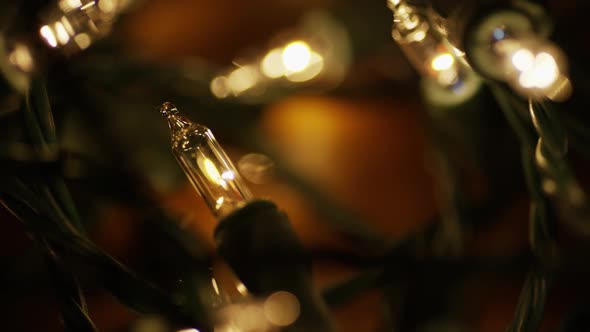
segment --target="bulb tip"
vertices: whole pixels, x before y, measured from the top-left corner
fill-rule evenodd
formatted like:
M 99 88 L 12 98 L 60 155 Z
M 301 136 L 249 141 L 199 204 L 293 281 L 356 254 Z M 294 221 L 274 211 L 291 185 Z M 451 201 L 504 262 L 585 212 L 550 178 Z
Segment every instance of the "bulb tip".
M 178 110 L 174 104 L 170 102 L 164 102 L 160 110 L 160 112 L 165 118 L 169 118 L 169 117 L 178 113 Z

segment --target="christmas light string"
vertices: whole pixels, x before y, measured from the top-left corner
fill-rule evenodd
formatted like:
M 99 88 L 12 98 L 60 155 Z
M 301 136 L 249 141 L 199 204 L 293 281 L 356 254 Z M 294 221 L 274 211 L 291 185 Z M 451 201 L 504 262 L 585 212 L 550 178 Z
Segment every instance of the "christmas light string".
M 465 63 L 461 52 L 446 39 L 444 22 L 431 8 L 414 6 L 402 0 L 391 0 L 386 3 L 393 13 L 392 37 L 398 44 L 412 65 L 422 76 L 421 84 L 423 97 L 429 109 L 424 116 L 429 135 L 434 177 L 438 183 L 437 190 L 441 214 L 440 231 L 434 242 L 435 251 L 441 254 L 461 255 L 464 236 L 468 213 L 458 169 L 450 160 L 448 148 L 444 146 L 437 124 L 440 120 L 441 114 L 457 112 L 460 107 L 476 96 L 482 85 L 481 81 Z
M 243 282 L 241 294 L 250 290 L 254 295 L 266 297 L 262 304 L 263 308 L 259 315 L 251 313 L 246 314 L 243 305 L 230 305 L 223 308 L 220 314 L 227 316 L 219 329 L 225 331 L 254 329 L 258 331 L 265 331 L 280 327 L 285 331 L 315 330 L 320 331 L 332 331 L 333 326 L 322 299 L 313 286 L 308 263 L 285 262 L 284 259 L 298 259 L 305 256 L 304 251 L 289 223 L 285 214 L 278 211 L 275 205 L 267 201 L 256 201 L 242 180 L 240 175 L 209 129 L 179 114 L 178 109 L 172 104 L 166 101 L 161 108 L 161 113 L 168 121 L 170 130 L 172 150 L 176 158 L 195 189 L 204 199 L 212 212 L 219 221 L 215 234 L 218 252 Z M 219 294 L 219 284 L 212 278 L 215 290 Z M 260 308 L 251 302 L 248 306 Z
M 544 211 L 549 207 L 538 205 L 556 188 L 544 180 L 560 177 L 557 185 L 568 185 L 572 183 L 570 177 L 565 177 L 564 160 L 567 144 L 562 144 L 564 140 L 556 123 L 552 121 L 553 110 L 546 109 L 552 105 L 546 98 L 558 100 L 569 94 L 556 95 L 569 81 L 557 54 L 542 49 L 548 44 L 541 43 L 542 47 L 535 46 L 514 48 L 508 44 L 500 43 L 507 46 L 498 46 L 496 52 L 500 54 L 508 68 L 513 67 L 509 75 L 500 79 L 511 85 L 513 89 L 524 96 L 530 96 L 528 112 L 531 114 L 532 122 L 523 121 L 523 117 L 516 98 L 508 94 L 505 86 L 494 85 L 498 96 L 507 97 L 506 118 L 514 117 L 511 121 L 516 131 L 527 132 L 527 127 L 532 123 L 540 139 L 535 145 L 536 138 L 529 134 L 521 140 L 525 146 L 522 158 L 527 160 L 525 165 L 533 175 L 531 183 L 533 198 L 537 207 L 532 212 L 532 218 L 545 218 L 548 214 Z M 519 305 L 515 326 L 523 326 L 523 321 L 531 319 L 530 329 L 535 329 L 539 322 L 548 283 L 543 270 L 541 273 L 531 272 L 531 277 L 527 279 L 526 286 L 523 290 L 523 304 Z M 457 57 L 457 52 L 452 51 L 428 57 L 429 61 L 421 63 L 426 68 L 425 72 L 444 88 L 451 87 L 465 74 L 457 73 L 455 79 L 448 79 L 444 77 L 454 77 L 455 66 L 460 62 Z M 212 170 L 211 163 L 196 161 L 196 167 L 208 174 L 205 179 L 206 183 L 225 189 L 232 188 L 228 182 L 234 180 L 228 173 Z M 243 199 L 239 199 L 239 204 L 231 206 L 228 213 L 216 200 L 209 204 L 216 213 L 223 217 L 231 214 L 233 210 L 243 208 L 250 200 L 249 196 L 242 193 Z M 28 64 L 23 47 L 7 56 L 9 61 L 25 72 Z M 416 13 L 406 7 L 398 17 L 408 31 L 415 23 L 412 17 Z M 536 222 L 531 230 L 539 236 L 552 237 L 544 222 Z M 58 35 L 61 30 L 54 22 L 49 26 L 58 46 L 69 47 L 64 34 L 61 36 L 63 43 L 58 40 Z M 27 215 L 27 207 L 23 207 L 7 198 L 4 203 L 10 202 L 13 210 L 19 210 L 18 214 Z M 569 191 L 563 187 L 557 186 L 559 192 L 566 193 L 570 203 L 575 203 L 575 191 Z M 76 219 L 71 213 L 62 208 L 53 212 L 63 216 L 69 214 L 68 218 Z M 546 255 L 538 250 L 539 257 L 544 257 L 548 263 L 552 261 L 551 255 Z M 17 183 L 10 190 L 4 189 L 6 194 L 19 191 Z M 32 195 L 18 197 L 23 202 L 30 201 Z M 39 137 L 51 141 L 51 136 L 42 133 Z M 544 174 L 548 170 L 547 163 L 557 170 Z M 399 7 L 401 1 L 391 1 L 392 5 Z M 46 42 L 53 41 L 50 37 L 45 36 L 41 33 Z M 42 141 L 41 146 L 46 147 L 51 144 Z M 543 241 L 551 241 L 551 239 L 541 240 L 540 246 L 544 246 Z M 498 32 L 496 39 L 501 40 L 506 38 L 498 38 L 502 34 Z M 560 163 L 552 161 L 556 155 Z M 40 126 L 51 126 L 49 121 Z M 530 154 L 532 145 L 536 154 Z M 452 56 L 454 60 L 450 61 L 447 54 Z M 27 222 L 34 219 L 29 216 Z M 5 189 L 10 184 L 3 184 Z M 524 46 L 524 42 L 516 45 Z M 31 126 L 30 130 L 37 130 Z M 530 312 L 525 309 L 532 308 Z M 451 74 L 446 74 L 449 69 Z
M 541 267 L 533 267 L 525 283 L 513 322 L 508 331 L 537 330 L 542 318 L 552 271 L 556 260 L 557 251 L 553 232 L 555 222 L 547 194 L 559 196 L 557 207 L 576 207 L 578 212 L 587 211 L 585 194 L 575 180 L 565 160 L 567 149 L 567 138 L 558 118 L 546 106 L 550 103 L 546 100 L 563 101 L 571 95 L 571 85 L 566 73 L 566 66 L 563 54 L 557 47 L 544 40 L 543 35 L 534 35 L 532 29 L 523 29 L 521 22 L 509 14 L 500 10 L 498 16 L 511 18 L 507 22 L 518 23 L 515 29 L 503 20 L 498 20 L 493 13 L 484 18 L 476 28 L 476 39 L 470 42 L 477 44 L 479 55 L 487 61 L 488 66 L 480 64 L 474 67 L 484 69 L 484 76 L 503 81 L 510 85 L 514 91 L 528 98 L 530 117 L 539 136 L 536 148 L 531 146 L 533 138 L 526 131 L 527 124 L 522 122 L 519 106 L 522 102 L 514 98 L 499 85 L 489 82 L 507 118 L 521 138 L 523 163 L 528 185 L 532 198 L 530 217 L 530 238 L 532 250 L 543 263 Z M 417 19 L 412 20 L 412 11 L 406 10 L 402 1 L 388 1 L 389 7 L 393 10 L 401 10 L 401 14 L 410 13 L 404 18 L 413 26 L 420 26 Z M 405 27 L 403 16 L 394 25 Z M 570 214 L 565 219 L 584 220 Z M 413 60 L 419 71 L 424 64 Z M 422 42 L 423 27 L 417 41 Z M 470 56 L 469 50 L 466 57 L 477 60 L 477 56 Z M 498 67 L 489 67 L 489 63 L 497 63 Z M 399 42 L 398 34 L 394 34 L 394 39 Z M 431 44 L 429 49 L 434 50 L 436 46 Z M 492 55 L 482 54 L 489 51 Z M 402 43 L 403 50 L 407 43 Z M 488 33 L 479 35 L 483 31 Z M 406 50 L 406 54 L 412 54 Z

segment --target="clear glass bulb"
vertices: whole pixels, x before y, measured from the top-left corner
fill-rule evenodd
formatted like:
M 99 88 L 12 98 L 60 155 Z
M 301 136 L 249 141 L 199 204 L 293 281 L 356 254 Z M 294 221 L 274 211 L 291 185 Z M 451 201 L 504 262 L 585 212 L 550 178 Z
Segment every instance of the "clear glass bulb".
M 393 13 L 393 20 L 392 37 L 397 42 L 409 61 L 421 75 L 432 78 L 444 87 L 451 87 L 461 82 L 464 75 L 461 68 L 455 59 L 457 56 L 457 50 L 448 48 L 439 38 L 433 29 L 426 15 L 425 9 L 418 8 L 410 5 L 401 0 L 389 0 L 388 5 Z
M 252 199 L 252 195 L 229 158 L 214 137 L 211 131 L 206 127 L 193 122 L 181 115 L 172 103 L 166 102 L 161 109 L 162 115 L 167 119 L 171 133 L 171 139 L 172 151 L 194 187 L 198 191 L 210 208 L 213 214 L 218 218 L 222 218 L 243 206 Z

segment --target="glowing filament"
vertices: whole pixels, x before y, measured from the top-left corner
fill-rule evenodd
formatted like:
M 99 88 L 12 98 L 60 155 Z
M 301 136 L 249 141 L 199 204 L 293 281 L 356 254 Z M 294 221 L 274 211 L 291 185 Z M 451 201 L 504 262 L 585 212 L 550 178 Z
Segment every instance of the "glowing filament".
M 223 188 L 227 188 L 227 183 L 222 177 L 214 163 L 208 158 L 203 158 L 199 156 L 197 159 L 197 163 L 209 180 L 223 187 Z

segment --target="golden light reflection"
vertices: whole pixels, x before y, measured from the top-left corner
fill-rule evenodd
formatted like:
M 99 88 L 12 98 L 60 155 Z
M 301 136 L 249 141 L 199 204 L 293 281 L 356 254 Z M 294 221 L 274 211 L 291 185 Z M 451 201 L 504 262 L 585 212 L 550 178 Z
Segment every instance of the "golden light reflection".
M 266 76 L 270 78 L 278 78 L 284 75 L 286 69 L 284 65 L 283 66 L 283 61 L 282 57 L 283 51 L 281 48 L 275 48 L 268 53 L 263 59 L 261 63 L 261 67 L 262 73 Z
M 57 40 L 55 35 L 52 29 L 47 25 L 46 25 L 40 28 L 40 34 L 49 46 L 53 47 L 57 47 Z
M 188 328 L 190 329 L 185 329 L 179 330 L 176 332 L 200 332 L 199 330 L 192 328 Z
M 214 290 L 217 295 L 221 295 L 220 294 L 219 288 L 217 282 L 215 278 L 211 278 L 211 280 L 212 286 Z
M 241 157 L 238 162 L 238 168 L 240 173 L 244 178 L 253 183 L 262 184 L 268 181 L 270 176 L 271 171 L 274 166 L 273 161 L 267 156 L 262 154 L 254 153 L 250 153 Z
M 244 296 L 248 295 L 248 291 L 245 285 L 240 281 L 238 281 L 236 287 L 237 290 L 240 294 Z
M 281 56 L 284 67 L 289 71 L 294 73 L 302 71 L 307 68 L 310 63 L 311 57 L 311 50 L 308 44 L 303 41 L 299 40 L 289 43 L 284 49 Z
M 279 326 L 288 326 L 295 322 L 299 316 L 300 312 L 300 304 L 296 296 L 286 291 L 279 291 L 269 296 L 264 303 L 264 314 L 267 320 L 274 325 Z
M 31 72 L 34 66 L 34 62 L 30 51 L 27 46 L 23 44 L 17 43 L 12 51 L 9 55 L 9 61 L 15 66 L 21 70 L 25 72 Z

